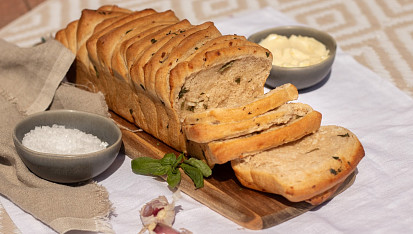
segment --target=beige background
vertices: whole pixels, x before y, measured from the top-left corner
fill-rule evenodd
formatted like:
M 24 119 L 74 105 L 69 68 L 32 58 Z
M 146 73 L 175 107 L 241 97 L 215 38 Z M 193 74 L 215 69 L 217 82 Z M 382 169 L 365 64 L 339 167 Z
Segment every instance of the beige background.
M 334 36 L 342 50 L 351 55 L 359 62 L 394 84 L 408 95 L 413 97 L 413 0 L 394 0 L 390 1 L 382 0 L 129 0 L 118 1 L 98 0 L 49 0 L 42 3 L 34 9 L 6 26 L 0 29 L 0 37 L 22 46 L 30 46 L 40 41 L 42 37 L 46 37 L 52 35 L 59 29 L 66 26 L 70 21 L 79 17 L 81 9 L 88 8 L 94 9 L 103 4 L 114 4 L 132 9 L 154 8 L 159 11 L 173 9 L 180 18 L 188 18 L 193 24 L 208 21 L 212 21 L 224 17 L 266 7 L 273 7 L 300 23 L 326 31 Z M 0 204 L 0 232 L 18 232 Z
M 361 1 L 357 0 L 141 0 L 119 1 L 97 0 L 92 1 L 78 0 L 50 0 L 41 4 L 33 10 L 0 30 L 0 37 L 23 46 L 29 46 L 40 40 L 42 36 L 53 34 L 56 30 L 64 26 L 70 21 L 79 17 L 81 8 L 95 8 L 101 5 L 110 3 L 133 9 L 153 8 L 160 11 L 169 9 L 173 9 L 180 18 L 187 18 L 193 23 L 198 23 L 265 7 L 270 6 L 284 13 L 296 21 L 328 32 L 335 37 L 340 47 L 358 61 L 372 70 L 382 77 L 392 82 L 407 94 L 413 97 L 413 0 L 365 0 Z

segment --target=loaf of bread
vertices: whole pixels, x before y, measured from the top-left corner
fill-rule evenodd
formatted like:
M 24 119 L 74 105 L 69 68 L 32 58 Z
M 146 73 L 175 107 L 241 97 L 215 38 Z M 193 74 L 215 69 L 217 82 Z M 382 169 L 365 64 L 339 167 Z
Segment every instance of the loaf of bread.
M 211 21 L 194 26 L 187 20 L 179 20 L 172 10 L 158 12 L 152 9 L 132 11 L 108 4 L 96 10 L 84 9 L 80 17 L 56 33 L 55 38 L 76 54 L 76 83 L 94 92 L 102 92 L 111 110 L 178 151 L 203 160 L 211 166 L 231 161 L 235 172 L 242 184 L 251 188 L 280 194 L 293 201 L 306 200 L 312 203 L 323 202 L 355 167 L 362 156 L 362 147 L 355 151 L 343 151 L 358 142 L 353 134 L 340 128 L 320 128 L 322 115 L 307 104 L 293 102 L 299 95 L 295 86 L 286 84 L 264 94 L 264 85 L 272 66 L 272 54 L 268 50 L 237 35 L 222 35 Z M 334 152 L 333 160 L 321 156 Z M 315 171 L 323 176 L 310 175 Z M 312 156 L 319 153 L 321 157 Z M 282 168 L 282 173 L 276 168 Z
M 216 113 L 224 109 L 236 111 L 227 116 L 234 122 L 238 118 L 251 122 L 244 127 L 252 126 L 252 121 L 263 121 L 262 127 L 235 131 L 231 134 L 220 134 L 202 139 L 202 143 L 224 140 L 235 137 L 246 138 L 275 124 L 279 120 L 270 120 L 271 114 L 276 119 L 279 113 L 268 113 L 283 104 L 297 98 L 297 91 L 294 86 L 288 85 L 279 88 L 269 94 L 264 94 L 264 84 L 271 68 L 272 55 L 268 50 L 237 35 L 222 35 L 210 21 L 196 26 L 191 24 L 186 20 L 179 20 L 172 11 L 158 12 L 150 8 L 140 11 L 131 11 L 114 6 L 104 6 L 96 10 L 83 10 L 80 19 L 74 21 L 56 34 L 56 38 L 73 51 L 76 55 L 76 83 L 103 93 L 111 110 L 177 150 L 197 156 L 188 149 L 200 141 L 186 137 L 200 125 L 186 128 L 184 122 L 186 118 L 189 125 L 197 114 Z M 218 157 L 209 163 L 224 163 L 237 155 L 220 159 L 220 153 L 207 158 Z M 315 130 L 314 125 L 301 130 L 292 140 Z M 260 151 L 260 147 L 251 144 L 251 152 Z M 222 125 L 211 126 L 217 134 Z M 314 123 L 320 122 L 322 116 L 314 116 Z M 236 114 L 237 109 L 249 114 Z
M 318 204 L 329 198 L 331 194 L 329 190 L 334 189 L 352 173 L 364 155 L 364 150 L 358 138 L 350 131 L 342 127 L 329 125 L 320 127 L 318 131 L 301 139 L 270 150 L 264 151 L 254 155 L 240 159 L 233 160 L 231 164 L 238 179 L 244 186 L 258 190 L 268 192 L 279 194 L 294 202 L 308 200 L 314 204 Z M 321 200 L 315 201 L 318 195 Z M 327 196 L 322 195 L 327 192 Z

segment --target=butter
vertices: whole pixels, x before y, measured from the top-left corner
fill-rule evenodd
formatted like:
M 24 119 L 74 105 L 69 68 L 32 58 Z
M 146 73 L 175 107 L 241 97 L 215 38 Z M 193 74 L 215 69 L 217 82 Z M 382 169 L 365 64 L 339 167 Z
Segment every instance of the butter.
M 258 44 L 270 50 L 273 55 L 273 60 L 272 64 L 277 66 L 286 67 L 301 67 L 313 65 L 319 63 L 327 58 L 329 53 L 324 44 L 311 37 L 291 35 L 289 38 L 288 37 L 275 34 L 270 34 Z

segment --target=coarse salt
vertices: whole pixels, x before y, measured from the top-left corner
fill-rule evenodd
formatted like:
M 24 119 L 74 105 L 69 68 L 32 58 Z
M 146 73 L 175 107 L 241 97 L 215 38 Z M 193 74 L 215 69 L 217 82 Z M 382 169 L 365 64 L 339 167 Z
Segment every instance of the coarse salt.
M 97 137 L 91 134 L 88 134 L 77 129 L 66 129 L 66 126 L 54 124 L 52 127 L 48 126 L 37 126 L 29 132 L 23 137 L 22 144 L 28 148 L 32 150 L 45 153 L 64 154 L 83 154 L 98 151 L 104 149 L 108 146 L 108 143 L 102 141 Z

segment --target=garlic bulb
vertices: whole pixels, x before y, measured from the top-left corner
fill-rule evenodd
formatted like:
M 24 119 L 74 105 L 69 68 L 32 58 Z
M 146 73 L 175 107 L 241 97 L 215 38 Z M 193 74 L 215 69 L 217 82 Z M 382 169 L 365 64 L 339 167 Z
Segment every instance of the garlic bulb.
M 143 224 L 146 229 L 151 233 L 157 233 L 154 231 L 158 224 L 162 224 L 159 226 L 167 228 L 165 226 L 171 227 L 175 217 L 174 202 L 169 203 L 165 196 L 159 196 L 158 198 L 154 199 L 147 203 L 143 206 L 140 212 L 140 217 Z

